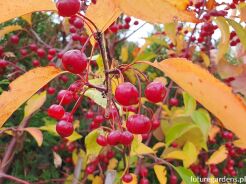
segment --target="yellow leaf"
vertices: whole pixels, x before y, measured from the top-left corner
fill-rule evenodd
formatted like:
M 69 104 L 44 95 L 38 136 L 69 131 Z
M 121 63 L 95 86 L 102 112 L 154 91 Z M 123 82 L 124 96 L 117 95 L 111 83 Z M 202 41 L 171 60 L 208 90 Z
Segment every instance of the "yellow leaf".
M 221 147 L 220 145 L 220 148 L 212 154 L 206 163 L 207 165 L 214 164 L 218 164 L 224 161 L 227 157 L 227 150 L 223 144 Z
M 73 142 L 77 140 L 82 138 L 82 136 L 75 131 L 74 130 L 73 134 L 66 138 L 68 140 L 71 142 Z
M 0 38 L 4 36 L 4 35 L 14 31 L 20 30 L 24 29 L 20 26 L 18 25 L 9 25 L 11 26 L 7 26 L 1 29 L 0 30 Z M 1 5 L 1 1 L 0 3 Z
M 46 84 L 51 80 L 57 76 L 62 73 L 61 70 L 51 66 L 47 66 L 49 67 L 40 67 L 29 71 L 24 74 L 16 79 L 12 82 L 9 84 L 10 90 L 8 91 L 4 91 L 0 96 L 0 105 L 1 109 L 0 114 L 0 126 L 1 128 L 4 123 L 11 115 L 15 110 L 33 95 Z
M 209 67 L 210 65 L 210 60 L 207 54 L 201 51 L 200 53 L 201 57 L 202 58 L 204 63 L 206 67 Z
M 183 1 L 179 0 L 165 0 L 167 1 L 171 4 L 175 6 L 176 7 L 181 10 L 185 10 L 189 4 L 191 2 L 188 0 L 181 0 Z
M 43 135 L 41 131 L 37 128 L 31 127 L 27 127 L 29 128 L 25 128 L 24 130 L 31 134 L 36 141 L 39 147 L 40 145 L 41 147 L 43 140 Z
M 113 158 L 111 159 L 110 160 L 108 166 L 108 170 L 112 170 L 115 169 L 118 163 L 118 160 L 114 158 Z
M 32 13 L 27 13 L 29 14 L 26 14 L 20 17 L 22 18 L 22 19 L 26 21 L 29 25 L 32 25 Z
M 62 23 L 63 29 L 66 34 L 69 34 L 70 32 L 70 27 L 69 18 L 68 17 L 64 17 L 64 19 Z
M 128 47 L 124 46 L 121 48 L 121 59 L 123 63 L 126 63 L 128 59 Z
M 103 184 L 104 182 L 103 183 L 103 178 L 99 176 L 97 176 L 93 178 L 92 184 Z
M 78 157 L 81 157 L 83 160 L 82 164 L 83 162 L 83 169 L 86 165 L 86 159 L 87 161 L 86 157 L 87 158 L 86 154 L 84 150 L 80 149 L 79 150 L 75 149 L 72 153 L 72 159 L 75 166 L 78 161 Z
M 173 44 L 176 44 L 176 34 L 177 26 L 177 22 L 171 22 L 173 23 L 168 23 L 164 24 L 164 29 L 167 36 L 169 37 Z
M 184 161 L 182 160 L 188 160 L 189 159 L 186 154 L 182 151 L 178 150 L 177 150 L 170 152 L 163 155 L 163 158 L 168 159 L 176 159 Z
M 137 184 L 138 183 L 137 178 L 137 176 L 136 175 L 131 173 L 131 174 L 133 178 L 133 180 L 131 182 L 127 183 L 123 181 L 121 182 L 124 184 Z
M 227 52 L 229 48 L 230 34 L 229 26 L 225 18 L 223 17 L 217 17 L 215 20 L 215 21 L 219 28 L 221 32 L 221 38 L 220 42 L 218 46 L 218 52 L 216 58 L 216 62 L 217 62 L 224 57 L 224 56 Z
M 162 142 L 159 142 L 155 144 L 152 149 L 155 151 L 156 151 L 160 148 L 166 147 L 164 146 L 166 145 Z
M 239 140 L 234 141 L 233 143 L 236 147 L 240 147 L 241 148 L 246 149 L 246 143 L 239 139 Z
M 56 131 L 56 125 L 54 124 L 49 124 L 51 125 L 46 125 L 39 128 L 40 130 L 47 131 L 52 134 L 58 136 L 59 136 L 57 132 Z
M 55 152 L 53 152 L 54 162 L 55 167 L 57 168 L 61 166 L 62 164 L 62 159 L 59 154 L 58 154 Z
M 199 21 L 195 18 L 195 14 L 192 12 L 181 10 L 174 6 L 179 1 L 175 1 L 175 3 L 171 3 L 166 0 L 157 0 L 153 1 L 149 0 L 114 0 L 118 6 L 125 14 L 153 23 L 164 23 L 173 22 L 174 20 L 178 20 L 192 22 L 197 22 Z M 145 13 L 148 12 L 150 13 Z
M 186 91 L 194 98 L 212 113 L 221 121 L 226 128 L 232 131 L 240 138 L 246 143 L 246 136 L 245 129 L 246 121 L 245 123 L 246 115 L 246 108 L 242 101 L 236 95 L 232 93 L 231 89 L 223 83 L 218 80 L 206 70 L 191 62 L 185 59 L 179 58 L 171 58 L 158 63 L 159 62 L 152 63 L 146 62 L 164 72 L 169 77 Z
M 44 103 L 45 103 L 46 99 L 46 91 L 43 92 L 39 94 L 36 94 L 33 96 L 28 100 L 26 105 L 24 109 L 24 117 L 28 117 L 32 115 L 35 111 L 39 110 Z
M 50 11 L 57 10 L 55 4 L 52 0 L 24 0 L 26 1 L 20 0 L 13 0 L 9 1 L 0 1 L 0 7 L 1 11 L 0 16 L 0 23 L 2 23 L 11 19 L 27 14 L 32 12 L 41 11 L 46 11 L 44 10 Z
M 142 143 L 140 143 L 135 150 L 135 151 L 131 153 L 131 156 L 138 155 L 150 154 L 154 154 L 155 153 L 153 149 L 149 147 Z
M 191 165 L 196 162 L 198 154 L 198 152 L 195 146 L 195 145 L 190 142 L 188 142 L 184 145 L 183 150 L 183 152 L 186 154 L 188 159 L 183 160 L 183 163 L 184 167 L 188 168 Z
M 164 166 L 160 165 L 154 165 L 154 170 L 159 182 L 161 183 L 159 184 L 166 184 L 167 182 L 167 175 L 166 177 L 167 173 L 166 168 Z

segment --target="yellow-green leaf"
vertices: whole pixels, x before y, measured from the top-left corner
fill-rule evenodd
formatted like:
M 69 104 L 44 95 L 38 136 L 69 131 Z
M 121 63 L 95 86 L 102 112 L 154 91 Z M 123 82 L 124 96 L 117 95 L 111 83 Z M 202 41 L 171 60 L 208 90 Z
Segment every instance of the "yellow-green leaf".
M 96 140 L 99 135 L 100 135 L 100 133 L 98 129 L 96 129 L 94 130 L 88 134 L 85 138 L 85 142 L 86 152 L 87 155 L 92 155 L 97 156 L 100 152 L 102 148 L 102 146 L 101 146 L 98 144 L 97 144 Z
M 220 148 L 212 154 L 206 163 L 206 164 L 210 165 L 211 164 L 218 164 L 224 161 L 227 157 L 227 150 L 223 144 L 221 147 L 220 145 Z
M 4 35 L 14 31 L 20 30 L 24 30 L 23 29 L 21 26 L 17 25 L 9 25 L 11 26 L 2 27 L 4 28 L 0 29 L 0 38 L 4 36 Z
M 233 20 L 229 19 L 227 19 L 228 23 L 232 26 L 237 34 L 238 38 L 239 36 L 240 42 L 244 47 L 246 50 L 246 31 L 244 27 L 240 24 Z
M 29 25 L 32 25 L 32 13 L 27 13 L 29 14 L 26 14 L 20 17 L 22 18 L 22 19 L 26 21 Z
M 183 152 L 187 155 L 188 159 L 183 160 L 183 164 L 185 168 L 186 166 L 186 168 L 190 166 L 191 165 L 196 162 L 198 154 L 198 152 L 194 144 L 190 142 L 188 142 L 184 145 L 183 150 Z
M 24 117 L 28 117 L 34 113 L 36 111 L 40 109 L 45 102 L 46 100 L 46 91 L 43 92 L 38 94 L 36 94 L 33 96 L 28 100 L 26 105 L 24 109 Z
M 126 63 L 128 59 L 128 47 L 127 46 L 123 46 L 121 49 L 121 59 L 123 63 Z
M 154 170 L 160 184 L 166 184 L 167 182 L 167 178 L 166 174 L 167 176 L 167 171 L 165 166 L 159 165 L 154 165 Z
M 61 70 L 51 66 L 47 66 L 49 67 L 42 67 L 36 68 L 27 72 L 10 83 L 10 90 L 8 91 L 4 91 L 0 96 L 0 105 L 1 109 L 0 114 L 0 127 L 1 127 L 14 111 L 33 95 L 46 84 L 51 80 L 57 76 L 62 73 Z M 8 2 L 10 1 L 5 1 Z
M 82 136 L 75 131 L 74 130 L 73 134 L 66 138 L 68 140 L 71 142 L 73 142 L 77 140 L 82 138 Z
M 206 70 L 195 64 L 185 59 L 179 58 L 171 58 L 173 59 L 168 59 L 158 63 L 158 62 L 153 63 L 147 62 L 151 65 L 166 73 L 165 74 L 169 77 L 192 96 L 200 103 L 218 118 L 223 124 L 226 128 L 232 131 L 240 138 L 246 143 L 245 124 L 246 126 L 245 118 L 246 120 L 246 108 L 243 102 L 236 95 L 232 93 L 231 89 L 223 83 L 218 80 Z
M 29 134 L 33 136 L 33 137 L 36 141 L 39 147 L 40 145 L 41 147 L 43 140 L 43 135 L 41 131 L 37 128 L 32 127 L 28 127 L 28 128 L 23 129 L 28 132 L 29 133 L 31 133 Z
M 177 22 L 171 22 L 173 23 L 168 23 L 164 24 L 164 29 L 167 36 L 169 37 L 173 44 L 176 44 L 176 34 L 177 26 Z
M 57 10 L 55 4 L 52 0 L 25 0 L 23 3 L 23 0 L 13 0 L 9 1 L 0 1 L 0 7 L 1 11 L 0 16 L 0 23 L 2 23 L 11 19 L 27 14 L 32 12 L 41 11 L 55 11 Z
M 227 52 L 229 48 L 230 34 L 229 26 L 228 23 L 227 23 L 225 18 L 221 17 L 217 17 L 215 20 L 215 21 L 219 28 L 221 32 L 221 38 L 220 42 L 218 46 L 218 52 L 216 58 L 216 60 L 217 62 L 224 57 L 224 56 Z

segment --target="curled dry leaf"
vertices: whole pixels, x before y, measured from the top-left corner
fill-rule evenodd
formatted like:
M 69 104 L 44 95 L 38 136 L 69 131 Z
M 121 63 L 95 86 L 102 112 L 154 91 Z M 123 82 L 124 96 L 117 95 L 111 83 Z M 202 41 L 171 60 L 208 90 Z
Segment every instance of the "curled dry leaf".
M 43 135 L 41 131 L 37 128 L 33 127 L 27 127 L 29 128 L 25 128 L 24 130 L 31 134 L 36 141 L 39 147 L 40 146 L 41 146 L 43 142 Z
M 241 139 L 246 143 L 246 134 L 245 129 L 246 121 L 245 123 L 246 115 L 246 107 L 239 97 L 232 93 L 231 89 L 223 83 L 217 79 L 206 70 L 188 60 L 181 58 L 171 58 L 158 63 L 158 62 L 151 63 L 149 62 L 145 62 L 161 70 L 162 71 L 175 82 L 192 96 L 200 103 L 212 113 L 222 122 L 225 127 L 233 132 Z M 237 114 L 237 116 L 234 115 Z
M 6 120 L 10 117 L 15 110 L 26 101 L 40 89 L 51 80 L 60 74 L 63 73 L 60 69 L 50 66 L 46 67 L 40 67 L 29 71 L 22 75 L 12 82 L 11 82 L 9 86 L 10 90 L 8 91 L 4 91 L 0 96 L 0 105 L 1 109 L 0 114 L 0 128 L 4 124 Z
M 10 1 L 0 1 L 0 10 L 1 8 L 0 17 L 0 23 L 2 23 L 4 22 L 23 15 L 33 12 L 40 11 L 55 11 L 57 10 L 55 4 L 52 0 L 25 0 L 25 2 L 22 1 L 24 0 L 12 0 Z
M 57 168 L 61 166 L 62 164 L 62 160 L 60 156 L 60 155 L 55 152 L 53 152 L 54 162 L 55 167 Z

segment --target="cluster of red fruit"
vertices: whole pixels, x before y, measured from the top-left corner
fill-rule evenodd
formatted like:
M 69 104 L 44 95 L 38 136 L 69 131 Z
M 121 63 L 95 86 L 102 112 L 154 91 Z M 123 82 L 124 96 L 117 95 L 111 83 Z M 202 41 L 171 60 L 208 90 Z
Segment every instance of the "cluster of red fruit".
M 210 173 L 217 177 L 221 174 L 226 175 L 232 176 L 233 177 L 237 176 L 237 173 L 236 168 L 239 169 L 244 167 L 244 163 L 242 159 L 242 156 L 246 153 L 246 149 L 238 148 L 233 145 L 233 142 L 235 137 L 232 132 L 226 131 L 222 131 L 219 135 L 221 136 L 217 139 L 221 141 L 221 137 L 225 142 L 225 146 L 228 152 L 228 156 L 224 164 L 219 165 L 213 164 L 209 165 L 208 169 L 203 162 L 206 162 L 210 156 L 206 153 L 201 153 L 200 156 L 200 163 L 196 165 L 193 165 L 190 167 L 195 174 L 203 177 L 207 177 L 210 170 Z M 210 145 L 217 144 L 216 139 L 214 139 L 209 141 Z M 221 173 L 219 172 L 222 171 Z

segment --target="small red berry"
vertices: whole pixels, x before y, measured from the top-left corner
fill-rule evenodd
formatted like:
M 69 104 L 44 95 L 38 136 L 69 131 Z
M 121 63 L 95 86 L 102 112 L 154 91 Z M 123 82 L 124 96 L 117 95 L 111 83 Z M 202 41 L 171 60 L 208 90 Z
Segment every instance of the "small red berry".
M 35 59 L 35 60 L 32 61 L 32 65 L 35 67 L 41 66 L 40 65 L 40 61 Z
M 147 178 L 143 178 L 140 180 L 140 184 L 149 184 L 149 180 Z
M 103 147 L 107 145 L 107 138 L 105 136 L 101 135 L 99 135 L 96 140 L 96 141 L 100 146 L 104 146 Z
M 115 97 L 118 102 L 122 105 L 127 106 L 137 104 L 139 100 L 139 94 L 137 88 L 132 84 L 128 82 L 127 82 L 120 84 L 116 89 L 115 93 Z
M 95 123 L 100 124 L 103 122 L 104 122 L 104 117 L 102 115 L 99 115 L 95 116 L 95 118 L 93 120 Z
M 62 58 L 62 61 L 64 68 L 72 73 L 76 74 L 80 74 L 86 69 L 87 65 L 87 60 L 86 55 L 79 50 L 70 50 L 65 53 Z
M 53 56 L 56 54 L 56 49 L 52 48 L 48 50 L 48 53 Z
M 155 118 L 152 122 L 152 130 L 153 130 L 157 129 L 160 125 L 160 121 L 156 119 Z
M 127 126 L 128 131 L 134 134 L 145 134 L 149 133 L 150 129 L 151 131 L 152 124 L 149 118 L 143 115 L 139 114 L 134 114 L 136 115 L 133 115 L 129 117 L 128 118 L 126 124 L 126 128 Z
M 19 37 L 17 35 L 13 35 L 10 37 L 10 41 L 14 44 L 18 44 L 19 42 Z
M 108 134 L 107 139 L 108 144 L 114 146 L 120 143 L 121 137 L 122 135 L 120 131 L 119 130 L 115 130 L 113 131 L 112 131 Z
M 173 106 L 178 106 L 179 104 L 179 100 L 176 98 L 171 98 L 169 102 L 170 105 Z
M 130 145 L 132 142 L 134 138 L 133 134 L 128 131 L 123 131 L 125 132 L 122 132 L 121 136 L 120 143 L 126 146 Z
M 38 50 L 36 51 L 38 56 L 41 58 L 45 57 L 46 53 L 44 49 L 42 48 L 38 48 L 40 49 L 36 49 Z
M 60 119 L 71 123 L 74 121 L 73 115 L 69 112 L 65 112 L 62 118 Z
M 96 167 L 92 164 L 88 166 L 87 166 L 85 171 L 86 171 L 87 174 L 91 174 L 95 171 Z
M 59 0 L 56 5 L 58 10 L 59 15 L 66 17 L 69 17 L 74 15 L 78 12 L 79 12 L 81 4 L 80 5 L 80 0 Z
M 56 130 L 58 134 L 62 137 L 67 137 L 71 135 L 72 135 L 73 131 L 74 131 L 73 124 L 69 122 L 63 120 L 59 121 L 56 125 Z
M 142 166 L 141 165 L 140 171 L 140 175 L 143 177 L 147 177 L 148 173 L 148 169 L 146 167 Z
M 125 22 L 129 24 L 131 21 L 131 17 L 126 17 L 125 20 Z
M 150 82 L 152 83 L 148 84 L 145 90 L 145 95 L 148 100 L 154 103 L 157 103 L 163 101 L 163 100 L 166 95 L 166 89 L 164 85 L 160 82 Z
M 130 183 L 133 179 L 132 175 L 128 173 L 129 174 L 125 174 L 122 178 L 122 181 L 127 182 L 125 183 Z
M 55 93 L 56 91 L 57 90 L 53 87 L 49 87 L 47 90 L 47 93 L 51 95 Z
M 53 118 L 60 120 L 63 116 L 65 113 L 65 112 L 64 108 L 60 105 L 59 105 L 54 104 L 50 106 L 48 110 L 48 115 Z
M 58 93 L 57 98 L 57 100 L 62 104 L 66 105 L 71 103 L 73 100 L 73 93 L 70 91 L 66 90 L 62 90 Z
M 176 177 L 173 173 L 170 177 L 170 184 L 177 184 L 178 180 L 177 175 Z

